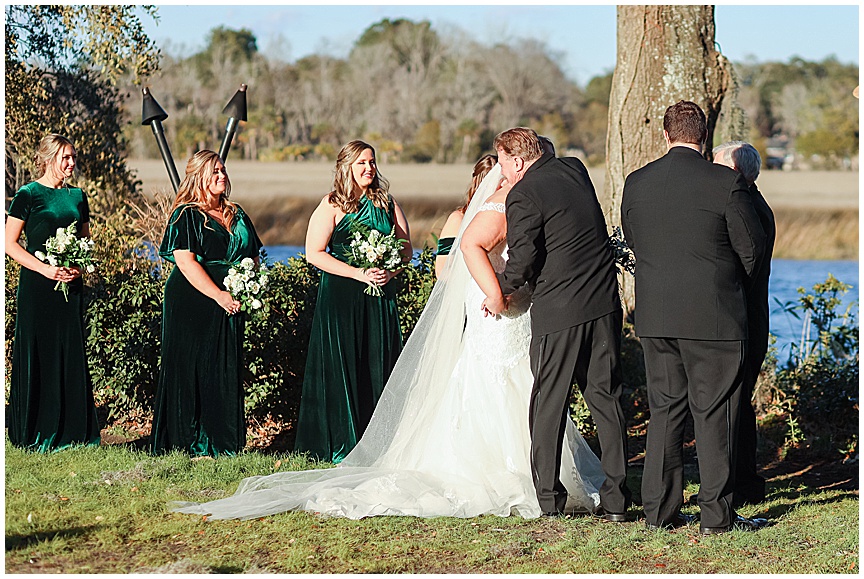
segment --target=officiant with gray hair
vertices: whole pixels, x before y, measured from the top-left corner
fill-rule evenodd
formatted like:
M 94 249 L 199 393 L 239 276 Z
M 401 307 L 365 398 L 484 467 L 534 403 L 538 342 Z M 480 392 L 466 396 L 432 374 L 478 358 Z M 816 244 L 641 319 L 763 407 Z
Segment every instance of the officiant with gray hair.
M 745 355 L 744 374 L 737 440 L 736 466 L 733 496 L 733 507 L 762 502 L 765 497 L 765 479 L 758 474 L 756 457 L 757 445 L 756 417 L 751 400 L 768 347 L 769 321 L 769 278 L 776 231 L 774 215 L 755 183 L 761 169 L 761 158 L 758 152 L 751 144 L 741 141 L 730 141 L 713 148 L 715 163 L 727 166 L 739 172 L 747 182 L 752 202 L 766 236 L 765 248 L 759 259 L 749 284 L 745 285 L 748 325 L 748 341 Z

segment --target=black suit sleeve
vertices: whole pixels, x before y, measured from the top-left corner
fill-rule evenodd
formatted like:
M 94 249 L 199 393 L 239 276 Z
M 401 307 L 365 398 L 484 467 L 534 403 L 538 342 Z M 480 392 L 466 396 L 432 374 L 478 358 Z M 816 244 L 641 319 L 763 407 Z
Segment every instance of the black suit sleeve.
M 528 281 L 533 281 L 536 273 L 534 268 L 538 255 L 538 245 L 542 232 L 543 220 L 540 212 L 536 205 L 525 195 L 517 190 L 511 190 L 507 197 L 506 208 L 508 259 L 504 273 L 499 279 L 503 295 L 512 293 Z
M 751 195 L 744 179 L 739 175 L 734 184 L 726 208 L 726 220 L 731 243 L 749 277 L 753 274 L 764 251 L 766 242 L 766 236 L 752 201 Z
M 627 246 L 632 250 L 634 249 L 634 244 L 629 222 L 627 211 L 628 211 L 627 196 L 628 183 L 626 179 L 625 182 L 622 194 L 622 199 L 620 209 L 620 215 L 622 231 Z

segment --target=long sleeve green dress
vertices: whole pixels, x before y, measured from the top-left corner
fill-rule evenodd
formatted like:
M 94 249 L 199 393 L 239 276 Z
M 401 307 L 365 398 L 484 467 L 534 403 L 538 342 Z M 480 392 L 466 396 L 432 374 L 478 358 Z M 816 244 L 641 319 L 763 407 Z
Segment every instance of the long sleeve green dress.
M 194 288 L 176 266 L 167 280 L 164 293 L 162 328 L 161 364 L 154 408 L 152 443 L 154 453 L 163 453 L 176 448 L 195 456 L 215 456 L 235 454 L 244 448 L 246 435 L 242 381 L 243 360 L 244 314 L 229 316 L 217 303 Z M 172 213 L 159 249 L 159 256 L 174 263 L 174 250 L 190 250 L 217 286 L 224 288 L 223 281 L 229 269 L 246 257 L 256 258 L 262 245 L 249 218 L 239 206 L 230 232 L 214 219 L 207 217 L 192 205 L 182 205 Z
M 402 348 L 401 333 L 396 303 L 396 283 L 390 282 L 383 287 L 384 295 L 380 297 L 364 294 L 366 284 L 349 278 L 322 272 L 311 332 L 300 405 L 295 451 L 306 452 L 318 459 L 338 463 L 353 449 L 364 432 Z M 355 221 L 389 235 L 394 223 L 394 205 L 392 199 L 387 210 L 378 208 L 364 196 L 356 213 L 346 214 L 335 228 L 328 245 L 330 255 L 342 261 L 347 261 L 351 226 Z
M 22 266 L 17 291 L 17 311 L 10 384 L 8 435 L 12 444 L 41 452 L 56 450 L 78 444 L 99 444 L 100 436 L 85 350 L 85 336 L 83 282 L 80 277 L 69 284 L 68 303 L 62 292 L 54 290 L 56 282 Z M 60 228 L 66 228 L 75 220 L 79 228 L 89 221 L 89 208 L 85 194 L 78 188 L 51 188 L 32 181 L 18 190 L 8 210 L 8 215 L 24 221 L 28 253 L 45 252 L 45 242 Z

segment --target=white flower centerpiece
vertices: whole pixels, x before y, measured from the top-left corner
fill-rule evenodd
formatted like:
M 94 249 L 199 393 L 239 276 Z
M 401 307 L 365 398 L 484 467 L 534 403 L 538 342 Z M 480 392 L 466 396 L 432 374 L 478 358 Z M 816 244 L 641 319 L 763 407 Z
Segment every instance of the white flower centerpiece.
M 46 240 L 45 245 L 46 252 L 38 251 L 33 252 L 36 258 L 55 267 L 77 267 L 91 274 L 95 269 L 95 261 L 93 257 L 94 240 L 87 238 L 79 238 L 77 234 L 77 221 L 73 221 L 67 228 L 58 228 L 55 235 Z M 63 292 L 65 299 L 68 303 L 68 282 L 58 281 L 55 285 L 54 290 Z

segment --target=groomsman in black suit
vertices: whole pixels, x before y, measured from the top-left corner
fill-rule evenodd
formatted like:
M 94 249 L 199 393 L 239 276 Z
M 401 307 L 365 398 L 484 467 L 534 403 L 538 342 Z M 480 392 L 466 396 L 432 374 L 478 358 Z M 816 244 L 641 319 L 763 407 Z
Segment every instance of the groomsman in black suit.
M 530 358 L 534 380 L 529 409 L 532 473 L 540 507 L 546 516 L 564 512 L 567 494 L 559 475 L 570 389 L 574 381 L 579 385 L 596 424 L 601 450 L 601 461 L 606 478 L 600 490 L 602 517 L 609 521 L 624 522 L 631 499 L 626 483 L 626 427 L 620 403 L 621 387 L 620 354 L 622 315 L 615 267 L 605 221 L 586 167 L 577 158 L 556 158 L 553 152 L 545 152 L 534 130 L 516 127 L 499 134 L 494 141 L 503 175 L 511 186 L 506 202 L 508 260 L 505 271 L 499 278 L 502 294 L 488 297 L 483 306 L 493 315 L 507 309 L 507 296 L 527 282 L 534 287 L 531 315 L 532 331 Z
M 757 150 L 750 144 L 742 141 L 731 141 L 714 148 L 714 162 L 731 168 L 742 174 L 748 186 L 753 204 L 767 238 L 764 250 L 755 268 L 751 284 L 744 286 L 747 303 L 748 331 L 748 343 L 745 361 L 738 431 L 733 506 L 759 503 L 765 499 L 765 479 L 758 474 L 756 458 L 757 444 L 756 417 L 751 400 L 768 347 L 769 329 L 769 278 L 776 231 L 774 215 L 755 183 L 761 169 L 761 158 Z
M 700 531 L 705 534 L 721 533 L 736 528 L 756 529 L 760 523 L 737 516 L 733 509 L 734 455 L 747 337 L 747 313 L 744 288 L 764 251 L 765 237 L 743 176 L 708 161 L 701 156 L 707 133 L 706 116 L 693 102 L 681 101 L 666 110 L 663 125 L 668 154 L 631 173 L 625 181 L 621 209 L 623 233 L 636 258 L 634 323 L 643 346 L 650 411 L 641 497 L 649 528 L 676 527 L 689 521 L 679 512 L 683 502 L 683 433 L 688 406 L 693 417 L 700 476 L 698 502 L 701 513 Z

